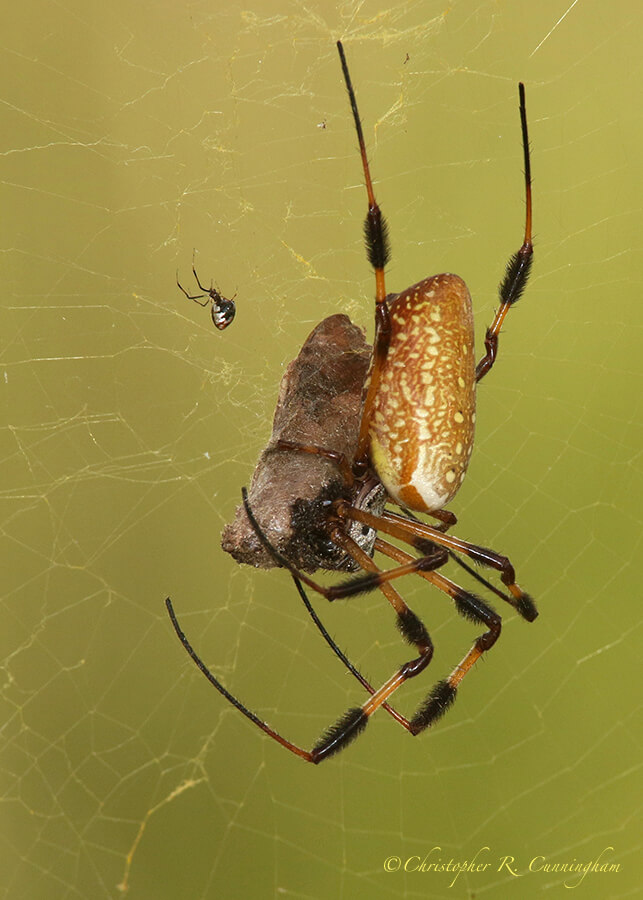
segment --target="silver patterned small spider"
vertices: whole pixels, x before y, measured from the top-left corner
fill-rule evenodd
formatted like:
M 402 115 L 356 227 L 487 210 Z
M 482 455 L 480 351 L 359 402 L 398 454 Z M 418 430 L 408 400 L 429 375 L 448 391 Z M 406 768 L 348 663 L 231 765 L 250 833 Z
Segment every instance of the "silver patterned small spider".
M 225 298 L 214 286 L 212 281 L 209 289 L 201 284 L 196 271 L 193 257 L 192 271 L 198 286 L 203 293 L 199 295 L 189 295 L 185 288 L 180 284 L 177 270 L 177 285 L 186 297 L 204 307 L 211 303 L 211 318 L 217 330 L 224 330 L 231 324 L 235 316 L 236 308 L 234 301 L 236 294 L 230 299 Z M 204 302 L 199 302 L 204 298 Z

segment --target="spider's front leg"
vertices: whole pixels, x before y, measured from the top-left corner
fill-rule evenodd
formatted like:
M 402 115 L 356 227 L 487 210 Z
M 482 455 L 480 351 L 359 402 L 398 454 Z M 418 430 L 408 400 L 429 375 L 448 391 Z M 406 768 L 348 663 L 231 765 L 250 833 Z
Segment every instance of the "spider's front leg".
M 492 367 L 496 359 L 499 335 L 504 320 L 511 306 L 517 302 L 524 290 L 530 273 L 533 252 L 532 235 L 532 201 L 530 155 L 526 113 L 524 84 L 520 83 L 519 88 L 521 125 L 523 146 L 526 207 L 525 232 L 522 246 L 509 260 L 503 280 L 499 288 L 501 304 L 491 326 L 487 329 L 485 339 L 485 355 L 478 363 L 476 369 L 476 382 L 480 381 Z

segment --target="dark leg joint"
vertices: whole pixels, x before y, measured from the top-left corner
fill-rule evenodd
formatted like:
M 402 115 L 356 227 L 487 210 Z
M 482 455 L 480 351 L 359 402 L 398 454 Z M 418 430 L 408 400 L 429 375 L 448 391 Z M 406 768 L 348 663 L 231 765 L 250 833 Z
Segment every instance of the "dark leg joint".
M 416 659 L 408 662 L 403 665 L 400 671 L 400 675 L 406 680 L 411 678 L 417 675 L 425 669 L 431 660 L 433 653 L 433 646 L 431 644 L 422 651 L 422 655 Z
M 417 550 L 423 554 L 422 558 L 419 558 L 416 563 L 417 571 L 422 572 L 433 571 L 445 565 L 448 559 L 448 549 L 444 547 L 440 547 L 427 540 L 420 539 L 419 541 L 414 541 L 414 545 Z
M 476 639 L 475 646 L 481 653 L 488 651 L 496 642 L 500 635 L 501 629 L 500 621 L 498 621 L 497 627 L 489 630 Z
M 498 561 L 502 567 L 501 581 L 508 586 L 515 584 L 515 571 L 508 558 L 506 557 L 499 556 Z

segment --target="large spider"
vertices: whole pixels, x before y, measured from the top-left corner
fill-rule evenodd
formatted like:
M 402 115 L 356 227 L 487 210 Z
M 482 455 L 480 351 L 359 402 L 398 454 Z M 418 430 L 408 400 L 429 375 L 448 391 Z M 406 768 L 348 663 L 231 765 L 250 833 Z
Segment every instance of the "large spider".
M 228 692 L 196 654 L 179 626 L 169 598 L 166 603 L 174 627 L 185 649 L 216 689 L 260 729 L 296 755 L 315 764 L 342 749 L 363 731 L 371 715 L 382 706 L 413 736 L 433 724 L 453 704 L 459 684 L 478 659 L 495 644 L 501 632 L 501 617 L 489 604 L 436 571 L 451 557 L 528 621 L 538 617 L 534 602 L 518 585 L 509 558 L 447 534 L 457 518 L 445 508 L 464 479 L 473 444 L 476 384 L 490 371 L 496 359 L 499 332 L 510 307 L 520 298 L 528 279 L 533 253 L 530 161 L 524 86 L 519 84 L 526 204 L 523 246 L 510 258 L 500 289 L 500 306 L 485 336 L 485 354 L 475 365 L 472 309 L 468 288 L 458 276 L 449 273 L 429 277 L 398 294 L 386 294 L 384 272 L 389 256 L 387 227 L 374 196 L 360 118 L 342 44 L 337 45 L 357 133 L 368 200 L 364 229 L 368 258 L 375 272 L 375 335 L 364 399 L 357 414 L 343 408 L 334 424 L 345 433 L 341 449 L 331 449 L 315 436 L 318 422 L 330 421 L 336 398 L 351 393 L 346 363 L 359 341 L 346 317 L 334 316 L 318 325 L 288 373 L 298 386 L 308 372 L 310 390 L 297 386 L 289 393 L 307 398 L 313 408 L 330 403 L 314 427 L 307 425 L 293 438 L 278 422 L 284 399 L 280 394 L 272 440 L 263 461 L 287 460 L 326 466 L 335 473 L 305 501 L 295 493 L 285 513 L 291 520 L 281 531 L 269 520 L 264 527 L 256 520 L 260 510 L 271 509 L 264 495 L 276 486 L 255 471 L 250 501 L 244 488 L 241 512 L 257 547 L 239 550 L 240 537 L 224 533 L 224 547 L 243 561 L 287 567 L 311 616 L 327 642 L 370 695 L 362 705 L 350 709 L 307 751 L 283 737 Z M 338 648 L 312 609 L 302 583 L 331 601 L 379 588 L 394 609 L 403 639 L 418 653 L 375 690 Z M 434 651 L 428 630 L 394 587 L 395 578 L 416 572 L 452 599 L 458 614 L 486 628 L 450 675 L 436 684 L 410 720 L 387 703 L 398 687 L 427 668 Z M 361 568 L 365 574 L 327 588 L 305 574 L 319 568 L 354 571 Z M 459 557 L 496 569 L 507 591 L 498 590 Z M 383 572 L 371 558 L 375 549 L 396 564 Z M 380 537 L 380 533 L 413 547 L 417 556 Z M 414 513 L 426 513 L 438 522 L 434 527 L 418 521 Z M 386 511 L 386 503 L 396 504 L 403 514 Z M 365 368 L 357 380 L 360 395 Z M 318 352 L 318 367 L 308 358 Z

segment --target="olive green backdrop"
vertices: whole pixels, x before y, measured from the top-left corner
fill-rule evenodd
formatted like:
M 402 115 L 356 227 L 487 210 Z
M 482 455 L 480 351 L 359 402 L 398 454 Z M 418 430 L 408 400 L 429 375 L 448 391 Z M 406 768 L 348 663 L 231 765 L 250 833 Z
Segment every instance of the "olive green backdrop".
M 636 561 L 640 517 L 641 99 L 641 11 L 639 2 L 438 0 L 398 3 L 270 2 L 40 3 L 16 6 L 3 26 L 0 138 L 2 301 L 2 743 L 0 747 L 0 895 L 9 898 L 232 898 L 536 897 L 546 893 L 600 898 L 633 896 L 641 882 L 639 666 L 640 574 Z M 333 41 L 343 38 L 359 99 L 378 197 L 390 221 L 394 257 L 386 275 L 392 291 L 439 271 L 458 271 L 473 291 L 479 337 L 492 317 L 504 264 L 521 242 L 524 208 L 516 81 L 525 80 L 533 155 L 536 256 L 530 289 L 506 322 L 497 367 L 480 388 L 477 443 L 468 478 L 454 502 L 458 535 L 508 553 L 542 613 L 532 626 L 508 612 L 500 643 L 466 680 L 455 708 L 433 731 L 414 741 L 382 714 L 347 752 L 315 769 L 266 739 L 206 684 L 173 635 L 162 602 L 169 593 L 194 645 L 225 684 L 285 734 L 306 746 L 362 694 L 315 632 L 284 573 L 242 570 L 219 549 L 219 539 L 268 433 L 280 375 L 318 319 L 343 310 L 371 331 L 373 282 L 362 247 L 361 224 L 366 205 L 353 127 Z M 378 683 L 407 656 L 381 596 L 318 607 L 342 647 Z M 401 692 L 398 706 L 409 712 L 462 655 L 476 634 L 430 586 L 408 578 L 400 588 L 430 628 L 437 647 L 430 674 Z M 224 335 L 176 289 L 175 271 L 189 287 L 193 247 L 201 279 L 238 298 L 238 319 Z M 545 863 L 588 866 L 599 857 L 619 870 L 571 875 L 542 870 Z M 478 872 L 418 871 L 427 863 L 489 863 Z

